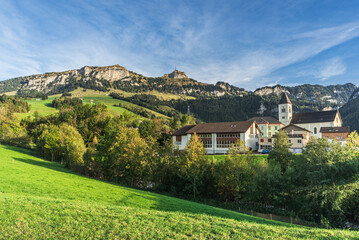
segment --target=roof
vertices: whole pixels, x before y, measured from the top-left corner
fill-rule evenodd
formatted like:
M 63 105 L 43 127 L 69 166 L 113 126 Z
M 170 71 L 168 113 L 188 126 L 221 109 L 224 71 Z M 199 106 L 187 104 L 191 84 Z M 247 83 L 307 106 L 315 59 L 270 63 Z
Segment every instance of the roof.
M 246 121 L 253 121 L 251 122 L 256 121 L 257 123 L 258 124 L 268 123 L 271 124 L 283 124 L 280 121 L 273 117 L 269 116 L 266 116 L 262 117 L 255 117 L 251 118 L 248 120 Z
M 294 127 L 296 129 L 301 131 L 305 131 L 310 132 L 310 131 L 306 129 L 301 127 L 294 124 L 290 124 L 286 126 L 280 129 L 280 130 L 284 130 L 290 127 Z
M 350 131 L 350 127 L 348 126 L 344 126 L 346 127 L 321 127 L 320 132 L 323 133 L 349 133 Z
M 304 138 L 303 134 L 288 134 L 288 138 L 302 138 L 303 139 Z
M 196 125 L 187 125 L 179 129 L 172 134 L 174 136 L 179 136 L 186 135 L 188 130 L 189 130 L 195 126 Z
M 338 112 L 338 110 L 334 110 L 330 111 L 325 111 L 313 112 L 297 113 L 293 114 L 291 122 L 293 124 L 307 123 L 326 122 L 330 122 L 334 121 L 336 116 Z
M 292 104 L 286 92 L 285 91 L 282 95 L 281 99 L 279 103 L 280 104 Z
M 196 133 L 239 133 L 246 132 L 250 127 L 253 123 L 254 122 L 244 121 L 241 121 L 237 122 L 228 122 L 208 123 L 203 123 L 199 124 L 187 131 L 187 133 L 191 133 L 189 134 Z

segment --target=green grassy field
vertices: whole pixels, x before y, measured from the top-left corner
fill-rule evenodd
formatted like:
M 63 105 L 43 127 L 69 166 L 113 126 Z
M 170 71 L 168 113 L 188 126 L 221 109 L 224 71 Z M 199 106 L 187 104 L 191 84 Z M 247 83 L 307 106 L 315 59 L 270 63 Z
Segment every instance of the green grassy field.
M 72 92 L 71 91 L 72 96 L 82 98 L 84 103 L 90 103 L 92 99 L 94 104 L 98 103 L 105 104 L 113 115 L 120 114 L 127 110 L 123 108 L 112 106 L 114 105 L 118 105 L 119 103 L 132 105 L 133 106 L 137 106 L 137 105 L 121 100 L 112 98 L 109 94 L 104 92 L 86 89 L 86 90 L 79 88 Z M 140 107 L 154 114 L 155 116 L 164 118 L 169 119 L 169 117 L 146 108 L 142 107 Z
M 73 173 L 57 163 L 45 161 L 33 155 L 32 151 L 0 145 L 0 239 L 35 239 L 54 238 L 99 239 L 146 239 L 150 238 L 197 239 L 228 239 L 232 238 L 241 239 L 296 239 L 300 238 L 321 239 L 340 239 L 359 238 L 359 233 L 342 230 L 328 230 L 304 227 L 267 220 L 184 200 L 128 188 L 84 177 Z
M 135 114 L 121 107 L 115 106 L 120 103 L 125 104 L 135 105 L 134 104 L 124 101 L 113 98 L 106 93 L 97 91 L 91 90 L 82 91 L 82 89 L 78 89 L 72 92 L 73 96 L 78 97 L 83 99 L 84 104 L 90 104 L 92 99 L 92 103 L 97 104 L 103 104 L 107 106 L 110 113 L 115 116 L 122 114 L 126 111 L 130 114 Z M 31 111 L 28 113 L 19 113 L 16 115 L 20 118 L 24 118 L 28 116 L 32 116 L 35 111 L 38 111 L 40 115 L 46 116 L 54 113 L 58 112 L 58 110 L 50 106 L 54 98 L 58 98 L 62 95 L 52 95 L 46 100 L 40 100 L 32 99 L 27 101 L 31 106 Z M 151 110 L 146 109 L 154 114 L 158 117 L 163 117 L 161 118 L 170 119 L 166 116 Z

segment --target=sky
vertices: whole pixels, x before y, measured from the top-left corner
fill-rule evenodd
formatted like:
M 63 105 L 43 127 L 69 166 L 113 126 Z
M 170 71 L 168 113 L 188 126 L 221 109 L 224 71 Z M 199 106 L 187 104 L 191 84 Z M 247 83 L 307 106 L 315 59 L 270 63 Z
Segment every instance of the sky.
M 202 82 L 211 83 L 222 81 L 250 90 L 265 86 L 278 84 L 289 86 L 309 83 L 325 85 L 340 84 L 351 82 L 359 86 L 359 0 L 334 1 L 330 0 L 302 0 L 298 1 L 282 0 L 222 0 L 218 1 L 206 0 L 182 0 L 178 1 L 154 0 L 123 1 L 119 0 L 58 0 L 54 1 L 42 0 L 1 0 L 0 11 L 0 81 L 15 77 L 81 68 L 86 65 L 91 66 L 104 66 L 118 64 L 134 72 L 151 77 L 156 77 L 171 72 L 176 68 L 185 72 L 189 77 Z

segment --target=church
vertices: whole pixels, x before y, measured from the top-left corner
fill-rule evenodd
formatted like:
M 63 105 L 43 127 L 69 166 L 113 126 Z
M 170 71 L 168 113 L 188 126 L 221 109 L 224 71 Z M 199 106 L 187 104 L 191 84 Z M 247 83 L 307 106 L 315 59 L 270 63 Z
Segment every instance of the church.
M 349 127 L 342 127 L 343 122 L 338 110 L 324 111 L 311 112 L 297 113 L 293 113 L 293 109 L 292 104 L 286 92 L 285 91 L 282 95 L 278 105 L 278 120 L 285 126 L 280 129 L 287 132 L 289 138 L 289 142 L 292 144 L 291 151 L 295 153 L 301 153 L 306 144 L 309 140 L 311 136 L 318 138 L 327 138 L 330 140 L 334 140 L 341 141 L 343 144 L 350 131 Z M 272 149 L 274 141 L 274 137 L 267 136 L 269 137 L 261 137 L 259 140 L 259 152 L 266 150 L 270 151 Z

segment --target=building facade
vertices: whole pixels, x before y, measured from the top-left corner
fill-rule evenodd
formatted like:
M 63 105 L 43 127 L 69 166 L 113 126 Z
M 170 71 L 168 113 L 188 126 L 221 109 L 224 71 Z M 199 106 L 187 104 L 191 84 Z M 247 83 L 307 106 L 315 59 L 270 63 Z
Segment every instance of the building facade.
M 254 117 L 246 121 L 255 121 L 258 125 L 261 132 L 260 135 L 262 137 L 271 137 L 277 133 L 279 129 L 280 129 L 285 126 L 285 125 L 278 120 L 273 117 L 269 116 L 265 117 Z
M 210 123 L 202 123 L 202 124 L 186 126 L 176 131 L 173 135 L 173 143 L 176 148 L 180 150 L 184 150 L 186 146 L 189 142 L 194 133 L 196 133 L 203 143 L 207 154 L 224 154 L 228 153 L 229 147 L 233 144 L 239 139 L 243 141 L 247 147 L 249 147 L 254 151 L 258 149 L 258 137 L 261 132 L 256 122 L 243 121 L 241 122 L 232 122 Z
M 347 125 L 347 127 L 322 127 L 320 130 L 320 131 L 322 138 L 325 138 L 330 140 L 334 140 L 342 143 L 343 146 L 345 143 L 345 141 L 348 137 L 350 133 L 350 129 Z

